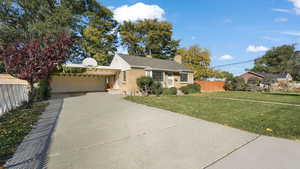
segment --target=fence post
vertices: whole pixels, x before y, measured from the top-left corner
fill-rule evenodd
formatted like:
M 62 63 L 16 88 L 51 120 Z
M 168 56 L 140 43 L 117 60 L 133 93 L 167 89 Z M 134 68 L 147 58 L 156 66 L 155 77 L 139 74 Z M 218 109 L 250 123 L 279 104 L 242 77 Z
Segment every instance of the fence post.
M 1 97 L 0 102 L 1 110 L 0 114 L 1 116 L 3 112 L 4 113 L 6 110 L 6 101 L 4 97 L 3 86 L 3 84 L 0 84 L 0 99 Z

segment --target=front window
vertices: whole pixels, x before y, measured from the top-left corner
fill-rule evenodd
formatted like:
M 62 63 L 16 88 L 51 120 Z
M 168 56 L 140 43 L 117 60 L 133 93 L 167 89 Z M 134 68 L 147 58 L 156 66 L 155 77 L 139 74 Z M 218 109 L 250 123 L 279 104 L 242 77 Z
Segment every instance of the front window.
M 188 82 L 188 74 L 186 73 L 181 73 L 180 76 L 180 81 L 183 82 Z
M 152 72 L 152 77 L 154 80 L 155 81 L 161 81 L 159 82 L 163 81 L 163 72 L 155 71 Z

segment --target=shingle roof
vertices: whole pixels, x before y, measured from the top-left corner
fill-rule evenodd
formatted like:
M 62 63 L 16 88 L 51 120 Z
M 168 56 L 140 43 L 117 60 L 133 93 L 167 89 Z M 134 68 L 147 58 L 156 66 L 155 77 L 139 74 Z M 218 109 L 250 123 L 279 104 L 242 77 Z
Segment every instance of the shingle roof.
M 192 71 L 191 69 L 182 64 L 178 63 L 174 61 L 158 59 L 154 58 L 143 57 L 137 56 L 133 56 L 122 54 L 117 54 L 126 61 L 130 66 L 135 67 L 142 67 L 147 69 L 158 70 L 180 71 Z
M 258 72 L 249 72 L 256 75 L 261 76 L 265 78 L 267 77 L 270 78 L 275 79 L 282 78 L 286 78 L 288 74 L 289 73 L 272 73 Z

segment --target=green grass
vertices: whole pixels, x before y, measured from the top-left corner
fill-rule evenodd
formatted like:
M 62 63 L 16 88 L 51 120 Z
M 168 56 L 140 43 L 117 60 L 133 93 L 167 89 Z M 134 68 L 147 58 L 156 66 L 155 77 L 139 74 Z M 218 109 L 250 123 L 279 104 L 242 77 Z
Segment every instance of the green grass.
M 35 102 L 37 103 L 33 103 L 32 107 L 30 109 L 22 107 L 16 109 L 12 111 L 6 113 L 2 116 L 0 118 L 0 167 L 10 158 L 11 158 L 14 153 L 15 152 L 17 147 L 22 141 L 26 135 L 30 132 L 32 128 L 39 118 L 39 115 L 43 112 L 45 108 L 48 104 L 48 102 Z
M 206 120 L 241 129 L 255 133 L 266 135 L 300 140 L 300 107 L 279 105 L 248 102 L 242 101 L 236 101 L 213 98 L 205 96 L 176 96 L 148 97 L 130 96 L 125 98 L 126 99 L 138 103 L 160 108 Z
M 250 92 L 240 92 L 236 91 L 238 92 L 224 92 L 206 93 L 202 93 L 198 96 L 213 97 L 224 97 L 229 98 L 248 99 L 260 101 L 267 101 L 285 103 L 296 104 L 300 104 L 300 94 L 292 93 L 268 93 Z

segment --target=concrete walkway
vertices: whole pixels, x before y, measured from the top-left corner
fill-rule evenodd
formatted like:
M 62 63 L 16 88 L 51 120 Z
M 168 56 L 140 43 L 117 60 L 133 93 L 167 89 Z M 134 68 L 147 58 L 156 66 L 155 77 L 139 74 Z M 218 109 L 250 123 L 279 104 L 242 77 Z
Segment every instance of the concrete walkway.
M 155 108 L 140 105 L 123 100 L 120 96 L 114 96 L 101 93 L 91 93 L 82 96 L 65 98 L 63 107 L 53 139 L 49 156 L 48 169 L 197 169 L 206 168 L 213 169 L 217 168 L 224 169 L 299 169 L 300 146 L 299 142 L 257 135 L 198 119 Z

